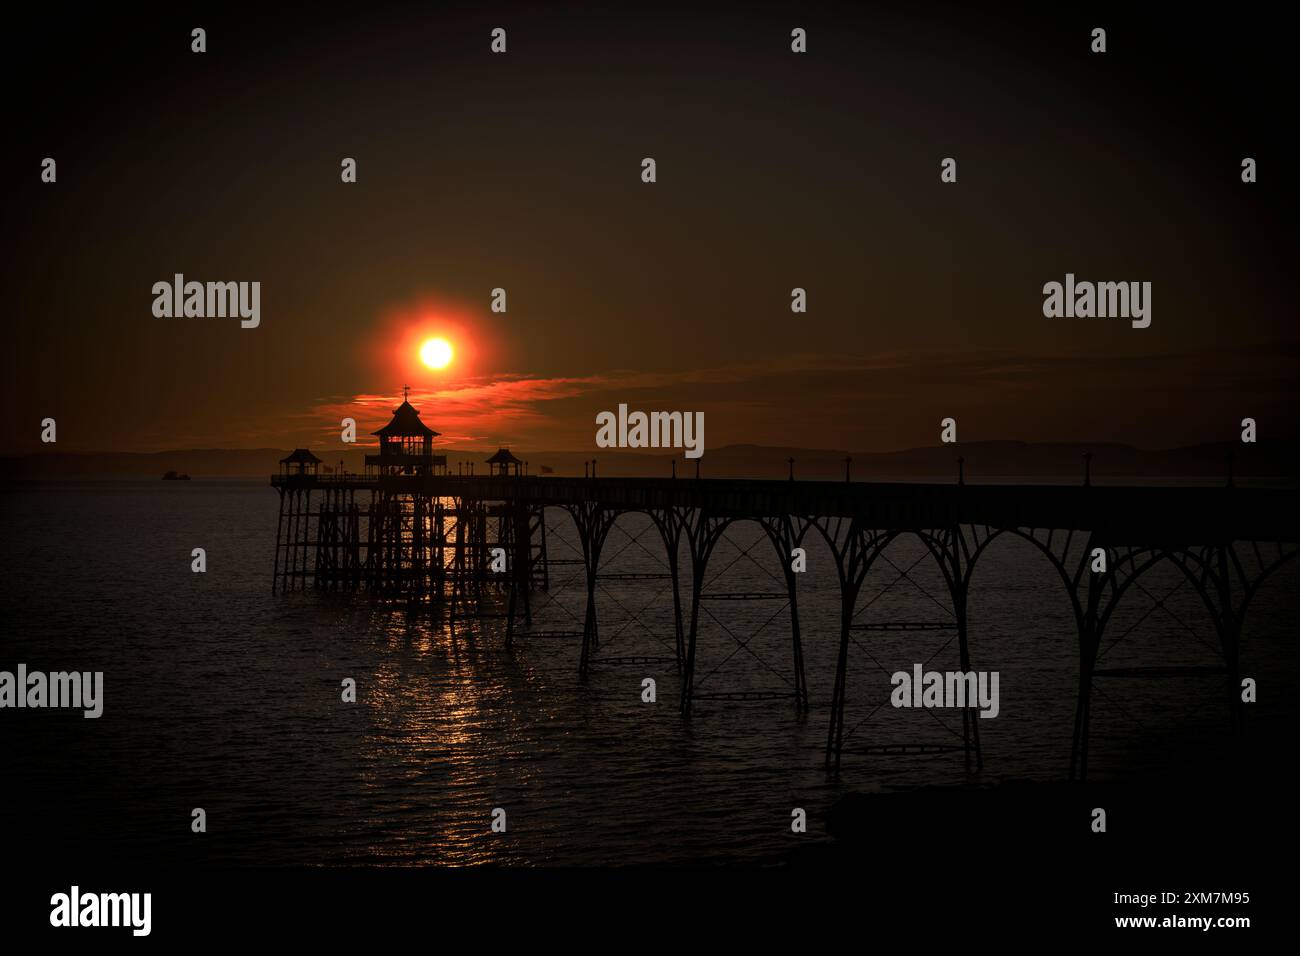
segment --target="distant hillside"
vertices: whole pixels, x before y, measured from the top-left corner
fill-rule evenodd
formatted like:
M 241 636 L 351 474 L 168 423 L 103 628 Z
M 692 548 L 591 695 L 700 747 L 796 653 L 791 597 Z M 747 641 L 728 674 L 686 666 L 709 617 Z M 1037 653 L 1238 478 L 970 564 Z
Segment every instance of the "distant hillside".
M 1084 451 L 1092 452 L 1092 476 L 1099 481 L 1162 478 L 1220 480 L 1225 477 L 1229 450 L 1234 454 L 1234 473 L 1238 479 L 1265 478 L 1300 479 L 1300 442 L 1247 445 L 1220 443 L 1165 450 L 1144 450 L 1116 444 L 983 442 L 876 453 L 837 450 L 734 445 L 709 450 L 699 463 L 702 477 L 786 478 L 791 457 L 797 479 L 843 480 L 846 455 L 851 455 L 853 480 L 956 479 L 958 456 L 964 457 L 967 481 L 1015 478 L 1072 480 L 1082 478 Z M 11 480 L 104 477 L 160 478 L 167 471 L 187 473 L 193 477 L 266 477 L 277 471 L 286 449 L 194 449 L 151 453 L 42 453 L 0 459 L 0 478 Z M 577 452 L 535 452 L 514 448 L 535 475 L 545 466 L 560 475 L 582 475 L 585 462 L 595 458 L 598 475 L 668 477 L 675 457 L 678 477 L 693 477 L 697 463 L 677 455 L 601 450 L 588 454 Z M 341 459 L 348 471 L 360 471 L 366 449 L 346 451 L 315 449 L 327 467 L 336 467 Z M 484 460 L 492 450 L 448 452 L 452 470 L 472 464 L 477 474 L 486 471 Z
M 240 476 L 272 473 L 278 469 L 278 460 L 288 452 L 275 449 L 250 449 L 244 450 L 204 449 L 147 453 L 67 453 L 52 451 L 17 457 L 0 458 L 0 477 L 11 479 L 79 478 L 105 476 L 159 478 L 167 471 L 187 473 L 193 477 Z

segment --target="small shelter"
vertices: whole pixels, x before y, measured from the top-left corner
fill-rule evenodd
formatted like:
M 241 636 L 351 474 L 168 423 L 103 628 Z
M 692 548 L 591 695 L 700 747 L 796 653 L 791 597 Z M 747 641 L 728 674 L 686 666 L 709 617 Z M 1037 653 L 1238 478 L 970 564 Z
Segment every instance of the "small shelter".
M 496 453 L 486 460 L 489 465 L 489 473 L 504 477 L 511 474 L 513 468 L 513 475 L 517 477 L 520 475 L 523 462 L 511 453 L 508 448 L 498 448 Z
M 321 460 L 308 449 L 304 448 L 297 448 L 291 454 L 280 460 L 281 474 L 287 476 L 294 475 L 299 476 L 308 475 L 316 477 Z

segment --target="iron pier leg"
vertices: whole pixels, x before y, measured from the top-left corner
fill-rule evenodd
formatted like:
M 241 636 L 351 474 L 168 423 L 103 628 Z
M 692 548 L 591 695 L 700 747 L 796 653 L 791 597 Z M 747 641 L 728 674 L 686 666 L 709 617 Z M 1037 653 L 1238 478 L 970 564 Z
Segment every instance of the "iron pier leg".
M 787 563 L 785 570 L 790 612 L 793 661 L 795 681 L 796 711 L 800 713 L 806 711 L 808 705 L 807 692 L 797 599 L 796 575 Z
M 284 517 L 285 494 L 282 488 L 279 495 L 279 514 L 277 524 L 277 531 L 275 557 L 272 592 L 276 595 L 280 568 L 280 556 L 282 532 Z
M 695 667 L 701 595 L 704 582 L 704 562 L 708 557 L 693 561 L 691 614 L 686 656 L 685 668 L 682 679 L 681 702 L 681 709 L 683 716 L 690 716 L 692 702 L 694 669 Z
M 838 773 L 842 746 L 850 627 L 856 596 L 855 590 L 842 596 L 840 643 L 831 709 L 831 721 L 827 740 L 826 767 Z

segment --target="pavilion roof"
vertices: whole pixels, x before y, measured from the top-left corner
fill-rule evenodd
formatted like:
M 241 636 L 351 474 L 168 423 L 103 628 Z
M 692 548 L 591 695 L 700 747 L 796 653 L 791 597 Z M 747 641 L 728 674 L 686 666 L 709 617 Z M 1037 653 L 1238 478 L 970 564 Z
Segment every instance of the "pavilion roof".
M 372 433 L 382 437 L 435 437 L 439 434 L 421 421 L 418 411 L 406 400 L 394 410 L 392 420 L 382 428 Z
M 280 460 L 280 463 L 285 464 L 305 463 L 310 464 L 320 463 L 321 459 L 314 455 L 309 449 L 303 448 L 297 448 L 291 454 Z

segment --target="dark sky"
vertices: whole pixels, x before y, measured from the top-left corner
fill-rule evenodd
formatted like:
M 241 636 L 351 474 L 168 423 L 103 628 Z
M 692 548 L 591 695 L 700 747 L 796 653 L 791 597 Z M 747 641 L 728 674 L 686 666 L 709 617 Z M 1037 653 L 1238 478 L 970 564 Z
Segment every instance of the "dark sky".
M 271 14 L 219 4 L 203 12 L 28 12 L 9 29 L 6 59 L 4 408 L 0 453 L 38 452 L 41 418 L 57 418 L 60 451 L 336 445 L 338 418 L 351 413 L 372 431 L 408 381 L 426 419 L 456 445 L 581 450 L 594 447 L 594 413 L 617 406 L 706 412 L 708 445 L 742 442 L 879 450 L 935 444 L 940 417 L 956 416 L 961 440 L 1120 441 L 1155 448 L 1235 437 L 1242 416 L 1258 418 L 1262 438 L 1297 438 L 1294 175 L 1282 143 L 1294 107 L 1288 32 L 1262 12 L 1178 22 L 1177 11 L 1079 3 L 1039 15 L 919 5 L 913 13 L 844 4 L 528 4 L 419 5 Z M 244 331 L 235 319 L 155 318 L 151 286 L 179 271 L 192 279 L 262 282 L 261 327 Z M 1152 282 L 1152 323 L 1043 317 L 1041 286 L 1070 272 L 1082 279 Z M 459 355 L 447 373 L 417 368 L 413 350 L 432 333 L 448 335 Z M 790 313 L 792 287 L 808 289 L 809 314 Z M 1259 183 L 1240 182 L 1241 157 L 1259 160 Z M 358 184 L 340 183 L 341 158 L 358 159 Z M 940 183 L 939 161 L 957 158 L 958 184 Z M 1089 52 L 1092 27 L 1108 29 L 1108 53 Z M 508 53 L 491 55 L 488 33 L 507 28 Z M 809 53 L 790 53 L 792 27 L 808 30 Z M 190 53 L 192 27 L 208 29 L 208 53 Z M 58 184 L 39 182 L 43 157 L 58 160 Z M 492 288 L 507 289 L 509 312 L 489 312 Z M 658 183 L 639 181 L 644 156 L 657 159 Z

